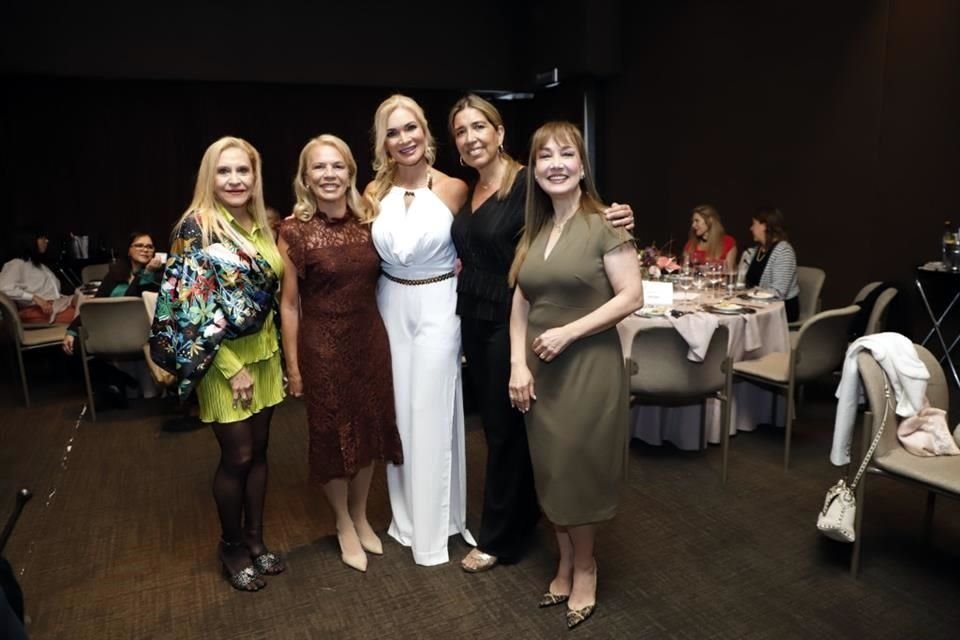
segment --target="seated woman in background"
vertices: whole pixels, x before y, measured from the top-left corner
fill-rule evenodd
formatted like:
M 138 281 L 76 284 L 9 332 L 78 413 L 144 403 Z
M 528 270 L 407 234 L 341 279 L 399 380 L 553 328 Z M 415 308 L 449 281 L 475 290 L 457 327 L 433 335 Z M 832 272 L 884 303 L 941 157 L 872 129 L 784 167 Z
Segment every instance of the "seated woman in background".
M 750 230 L 757 245 L 745 251 L 740 264 L 740 275 L 748 287 L 758 287 L 776 292 L 779 297 L 784 300 L 788 321 L 796 321 L 799 316 L 799 289 L 797 275 L 796 255 L 784 229 L 784 216 L 778 209 L 770 207 L 760 209 L 753 218 Z
M 24 323 L 70 323 L 76 314 L 74 297 L 61 295 L 59 281 L 54 273 L 46 264 L 49 241 L 46 235 L 42 233 L 26 235 L 21 242 L 21 257 L 5 263 L 0 274 L 0 291 L 12 299 L 18 305 L 18 314 Z
M 699 205 L 693 209 L 688 241 L 683 250 L 684 257 L 689 259 L 692 264 L 701 264 L 722 261 L 728 271 L 733 271 L 737 263 L 737 252 L 735 239 L 731 236 L 726 234 L 717 211 L 712 205 Z
M 113 264 L 93 296 L 97 298 L 130 296 L 139 297 L 145 292 L 158 292 L 164 265 L 156 255 L 153 240 L 149 234 L 135 232 L 129 236 L 127 260 L 119 260 Z M 98 395 L 104 394 L 116 404 L 124 405 L 124 383 L 129 380 L 124 373 L 138 382 L 144 397 L 153 397 L 158 392 L 143 361 L 116 362 L 114 367 L 97 367 L 94 377 L 98 382 Z M 63 350 L 69 355 L 73 355 L 81 321 L 78 314 L 68 329 L 63 341 Z

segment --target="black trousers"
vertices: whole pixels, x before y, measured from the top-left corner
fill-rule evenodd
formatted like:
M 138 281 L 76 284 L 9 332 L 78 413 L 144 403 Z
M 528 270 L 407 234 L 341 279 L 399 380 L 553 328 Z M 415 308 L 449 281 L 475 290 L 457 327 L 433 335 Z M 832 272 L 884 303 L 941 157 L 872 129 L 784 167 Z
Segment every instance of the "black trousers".
M 461 318 L 462 342 L 474 394 L 478 404 L 488 449 L 483 509 L 478 544 L 480 550 L 498 557 L 499 562 L 509 564 L 519 560 L 529 542 L 540 515 L 534 483 L 525 423 L 522 414 L 511 406 L 509 401 L 510 353 L 508 323 Z

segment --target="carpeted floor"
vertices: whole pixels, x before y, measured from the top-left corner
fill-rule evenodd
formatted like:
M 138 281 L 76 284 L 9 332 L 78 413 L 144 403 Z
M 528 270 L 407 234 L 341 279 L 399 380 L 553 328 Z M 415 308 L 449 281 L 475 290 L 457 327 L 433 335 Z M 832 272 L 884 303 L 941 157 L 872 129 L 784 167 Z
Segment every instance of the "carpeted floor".
M 825 489 L 840 476 L 827 460 L 833 408 L 826 393 L 810 393 L 797 427 L 793 468 L 786 475 L 781 469 L 782 431 L 766 428 L 733 439 L 729 485 L 718 484 L 719 448 L 697 453 L 634 445 L 629 479 L 618 518 L 604 527 L 599 538 L 599 608 L 593 619 L 573 632 L 565 630 L 562 607 L 540 611 L 534 605 L 552 574 L 554 554 L 551 532 L 543 525 L 537 543 L 523 562 L 479 575 L 463 574 L 456 561 L 469 549 L 459 538 L 451 538 L 451 564 L 434 568 L 416 567 L 407 551 L 384 536 L 386 555 L 372 559 L 364 576 L 340 564 L 331 514 L 318 487 L 308 485 L 303 405 L 288 401 L 276 414 L 272 435 L 266 527 L 268 544 L 288 555 L 289 570 L 256 595 L 236 592 L 222 578 L 215 556 L 218 528 L 209 486 L 218 448 L 207 430 L 167 433 L 160 428 L 173 412 L 160 401 L 141 402 L 129 410 L 104 412 L 97 423 L 77 419 L 83 405 L 80 381 L 58 380 L 55 369 L 33 362 L 34 408 L 24 409 L 8 373 L 0 391 L 0 518 L 8 514 L 16 487 L 28 486 L 35 492 L 5 552 L 19 574 L 31 620 L 28 630 L 32 639 L 265 638 L 561 638 L 956 638 L 960 589 L 960 504 L 941 498 L 930 541 L 922 536 L 923 492 L 882 479 L 870 478 L 863 569 L 859 580 L 849 578 L 849 547 L 821 538 L 813 525 Z M 484 441 L 473 418 L 468 439 L 470 524 L 476 531 L 484 468 Z M 381 532 L 390 520 L 382 469 L 374 480 L 370 519 Z

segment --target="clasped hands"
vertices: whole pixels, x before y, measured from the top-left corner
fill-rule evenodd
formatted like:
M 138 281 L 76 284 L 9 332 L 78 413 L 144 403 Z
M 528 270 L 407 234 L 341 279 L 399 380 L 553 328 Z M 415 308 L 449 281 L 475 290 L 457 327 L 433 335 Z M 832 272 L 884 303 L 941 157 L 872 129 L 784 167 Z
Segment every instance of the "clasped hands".
M 512 366 L 509 385 L 510 405 L 523 413 L 529 411 L 532 401 L 536 400 L 536 396 L 533 377 L 528 367 L 525 363 Z M 544 332 L 534 339 L 531 348 L 538 358 L 545 362 L 550 362 L 558 356 L 574 341 L 575 337 L 570 330 L 565 327 L 557 327 Z

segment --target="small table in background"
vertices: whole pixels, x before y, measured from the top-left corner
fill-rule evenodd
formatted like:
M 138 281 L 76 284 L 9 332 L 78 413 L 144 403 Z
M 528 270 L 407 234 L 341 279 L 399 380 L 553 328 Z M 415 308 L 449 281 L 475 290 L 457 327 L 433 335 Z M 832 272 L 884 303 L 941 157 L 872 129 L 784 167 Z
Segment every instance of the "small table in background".
M 939 359 L 941 365 L 946 364 L 953 378 L 955 384 L 960 388 L 960 376 L 951 354 L 960 341 L 960 332 L 948 346 L 941 329 L 945 321 L 955 308 L 960 308 L 960 272 L 933 267 L 943 263 L 930 263 L 917 268 L 915 282 L 931 322 L 933 326 L 921 343 L 924 347 L 935 335 L 944 353 Z M 929 301 L 925 286 L 935 285 L 944 289 L 953 297 L 939 316 L 934 311 Z

